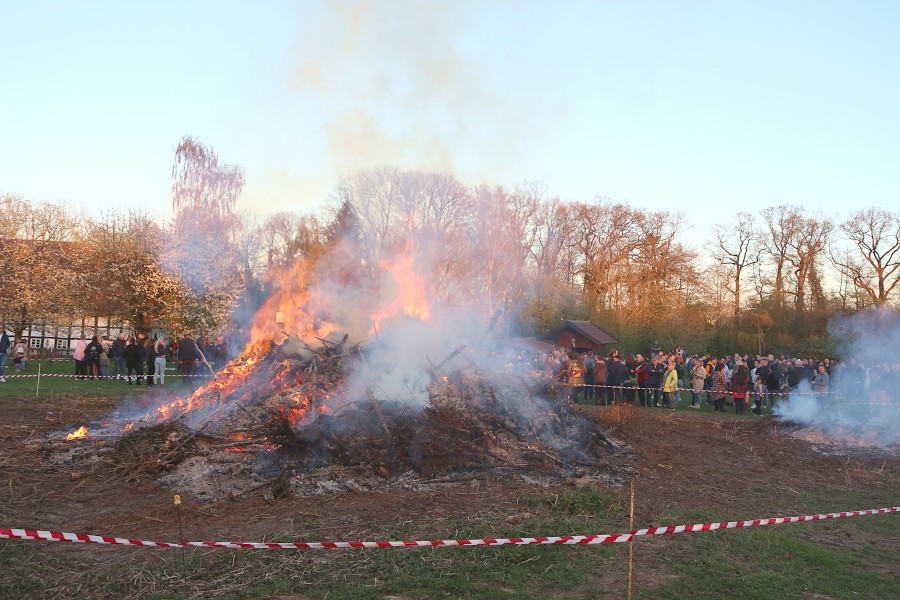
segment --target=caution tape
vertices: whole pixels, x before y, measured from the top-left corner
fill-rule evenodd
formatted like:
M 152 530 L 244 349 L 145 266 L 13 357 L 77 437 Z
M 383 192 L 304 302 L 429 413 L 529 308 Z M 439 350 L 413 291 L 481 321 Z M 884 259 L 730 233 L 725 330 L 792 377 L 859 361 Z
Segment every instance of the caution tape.
M 25 374 L 3 375 L 2 377 L 6 379 L 45 378 L 73 378 L 85 380 L 99 380 L 122 381 L 128 381 L 127 377 L 118 378 L 114 376 L 88 376 L 69 374 L 63 374 L 43 373 L 41 374 Z M 164 377 L 211 378 L 212 374 L 192 374 L 168 373 Z M 155 375 L 151 374 L 145 375 L 140 379 L 152 379 Z M 137 382 L 137 378 L 132 377 Z
M 240 549 L 328 549 L 351 548 L 388 548 L 474 546 L 537 545 L 588 545 L 631 542 L 637 537 L 773 525 L 900 512 L 900 506 L 876 509 L 810 515 L 650 528 L 637 530 L 627 533 L 600 535 L 575 535 L 540 537 L 495 538 L 443 540 L 387 541 L 290 542 L 286 543 L 267 542 L 201 541 L 170 542 L 150 541 L 116 537 L 24 529 L 0 528 L 0 538 L 19 540 L 80 543 L 169 548 L 200 547 Z

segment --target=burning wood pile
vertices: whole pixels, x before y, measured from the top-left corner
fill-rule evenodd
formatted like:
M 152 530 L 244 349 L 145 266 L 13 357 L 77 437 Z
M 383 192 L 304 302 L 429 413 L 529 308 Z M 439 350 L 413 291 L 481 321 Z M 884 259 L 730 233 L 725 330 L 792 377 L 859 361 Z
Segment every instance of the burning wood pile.
M 409 244 L 392 259 L 382 260 L 363 276 L 349 266 L 359 264 L 356 251 L 338 252 L 340 261 L 321 257 L 315 265 L 298 260 L 285 274 L 253 319 L 247 347 L 207 384 L 184 397 L 169 396 L 155 406 L 142 406 L 139 399 L 127 402 L 103 423 L 87 425 L 73 440 L 52 442 L 67 445 L 62 460 L 78 460 L 79 450 L 105 444 L 125 471 L 153 476 L 174 489 L 206 499 L 225 498 L 263 487 L 302 494 L 396 486 L 430 485 L 486 473 L 516 473 L 534 480 L 568 476 L 609 477 L 606 458 L 613 448 L 603 431 L 554 398 L 549 381 L 503 353 L 507 343 L 490 337 L 501 313 L 496 311 L 488 324 L 479 319 L 482 308 L 452 305 L 428 286 L 438 279 L 424 274 Z
M 460 366 L 444 375 L 431 365 L 432 382 L 427 386 L 428 403 L 420 407 L 384 395 L 376 389 L 351 387 L 348 382 L 355 370 L 366 367 L 365 349 L 347 345 L 347 336 L 336 342 L 322 339 L 319 349 L 305 345 L 303 354 L 291 354 L 282 344 L 259 347 L 232 362 L 210 383 L 187 398 L 176 399 L 127 422 L 117 418 L 72 432 L 86 445 L 120 434 L 124 436 L 111 448 L 121 456 L 126 450 L 136 472 L 153 476 L 174 489 L 208 500 L 227 498 L 261 488 L 307 495 L 333 491 L 419 486 L 477 477 L 481 474 L 519 473 L 533 479 L 606 474 L 608 466 L 603 459 L 615 449 L 602 430 L 547 394 L 549 380 L 536 374 L 528 378 L 510 377 L 502 381 L 465 362 L 465 353 L 455 350 Z

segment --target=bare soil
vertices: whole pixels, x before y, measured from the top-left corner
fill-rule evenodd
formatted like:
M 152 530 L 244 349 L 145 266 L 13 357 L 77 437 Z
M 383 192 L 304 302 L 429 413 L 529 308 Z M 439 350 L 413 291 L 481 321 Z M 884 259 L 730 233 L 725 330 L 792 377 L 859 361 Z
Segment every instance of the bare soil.
M 482 472 L 446 478 L 429 487 L 409 489 L 400 484 L 381 491 L 341 491 L 314 496 L 274 495 L 267 485 L 232 498 L 206 503 L 192 499 L 189 490 L 170 489 L 157 482 L 158 473 L 142 472 L 106 460 L 62 462 L 53 458 L 44 439 L 47 432 L 98 416 L 112 407 L 111 401 L 58 397 L 52 403 L 13 398 L 0 405 L 0 524 L 9 527 L 77 532 L 166 541 L 179 539 L 198 540 L 324 540 L 377 539 L 400 528 L 411 539 L 454 538 L 460 528 L 515 523 L 528 509 L 528 498 L 552 496 L 579 485 L 591 485 L 616 499 L 608 515 L 621 526 L 618 531 L 534 532 L 543 535 L 558 533 L 612 533 L 628 530 L 629 480 L 633 474 L 635 490 L 635 528 L 677 524 L 691 511 L 739 519 L 875 508 L 871 503 L 892 496 L 900 499 L 900 459 L 895 452 L 857 449 L 823 452 L 810 442 L 783 434 L 784 427 L 769 419 L 738 420 L 680 410 L 577 407 L 586 417 L 601 421 L 626 448 L 608 459 L 613 471 L 630 475 L 605 482 L 575 478 L 555 483 L 538 482 L 524 474 Z M 675 577 L 656 556 L 680 541 L 668 536 L 634 552 L 641 565 L 640 583 L 653 586 Z M 898 540 L 886 538 L 873 526 L 865 539 L 810 524 L 808 534 L 821 542 L 848 548 L 871 541 L 896 546 Z M 82 553 L 86 569 L 100 561 L 120 562 L 125 549 L 101 548 L 89 552 L 81 545 L 49 544 L 46 551 Z M 613 567 L 598 573 L 598 579 L 620 579 L 627 553 L 617 553 Z M 900 570 L 899 561 L 879 566 L 888 572 Z M 142 560 L 139 549 L 126 552 L 131 560 Z M 172 495 L 181 493 L 185 503 L 176 508 Z

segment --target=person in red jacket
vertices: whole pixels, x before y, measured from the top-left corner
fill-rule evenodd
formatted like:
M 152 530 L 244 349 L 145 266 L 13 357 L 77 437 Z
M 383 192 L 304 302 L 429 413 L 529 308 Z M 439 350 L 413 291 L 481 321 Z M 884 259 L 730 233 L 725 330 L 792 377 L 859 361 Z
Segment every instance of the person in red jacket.
M 641 406 L 647 406 L 647 393 L 646 384 L 648 376 L 648 364 L 642 355 L 638 354 L 636 357 L 635 376 L 637 383 L 639 402 Z

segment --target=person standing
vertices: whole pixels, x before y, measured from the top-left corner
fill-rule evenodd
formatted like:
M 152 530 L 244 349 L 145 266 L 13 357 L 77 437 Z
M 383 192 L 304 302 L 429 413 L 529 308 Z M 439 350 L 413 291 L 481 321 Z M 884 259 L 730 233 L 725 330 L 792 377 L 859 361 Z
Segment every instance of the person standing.
M 113 341 L 111 349 L 111 356 L 113 363 L 112 376 L 118 379 L 123 379 L 126 375 L 126 363 L 125 359 L 126 337 L 124 333 L 120 333 L 117 338 Z
M 5 328 L 4 324 L 0 323 L 0 383 L 6 383 L 5 374 L 5 370 L 8 360 L 8 353 L 10 345 L 10 340 Z
M 619 355 L 618 350 L 613 350 L 610 355 L 607 361 L 607 385 L 606 404 L 609 405 L 620 403 L 622 398 L 622 392 L 621 387 L 627 378 L 627 370 Z
M 88 373 L 88 377 L 93 380 L 95 376 L 100 377 L 100 357 L 102 353 L 102 347 L 96 334 L 87 345 L 86 350 L 86 358 Z
M 585 383 L 584 394 L 585 398 L 588 403 L 592 403 L 594 400 L 595 387 L 594 389 L 594 371 L 596 362 L 593 355 L 593 351 L 589 350 L 583 360 L 583 363 L 585 368 L 584 377 L 584 385 Z
M 111 355 L 111 345 L 105 335 L 100 337 L 101 353 L 99 359 L 100 378 L 105 380 L 108 376 L 109 365 L 111 361 L 110 357 Z
M 594 385 L 596 386 L 595 401 L 598 406 L 603 405 L 606 392 L 605 386 L 607 381 L 607 362 L 601 358 L 603 357 L 598 357 L 595 362 L 593 377 Z
M 183 384 L 191 384 L 190 377 L 193 373 L 195 364 L 200 357 L 200 355 L 195 341 L 191 336 L 187 335 L 180 340 L 178 346 L 178 360 L 180 364 Z
M 167 350 L 166 342 L 164 338 L 159 338 L 155 343 L 153 348 L 154 360 L 154 371 L 153 382 L 163 387 L 165 386 L 165 374 Z
M 87 375 L 87 357 L 86 353 L 87 343 L 85 334 L 82 333 L 79 340 L 76 342 L 73 354 L 73 359 L 75 360 L 76 372 L 76 377 L 81 380 L 85 379 Z
M 733 396 L 737 415 L 743 415 L 745 410 L 746 402 L 746 397 L 749 390 L 750 379 L 749 372 L 745 364 L 739 363 L 732 375 L 731 380 L 731 392 Z
M 662 381 L 666 368 L 660 361 L 659 356 L 653 356 L 647 371 L 646 385 L 648 389 L 648 406 L 659 407 L 662 399 L 661 389 Z
M 824 362 L 819 364 L 818 368 L 818 372 L 814 379 L 812 379 L 812 388 L 816 395 L 816 397 L 820 410 L 824 411 L 824 400 L 830 389 L 830 377 L 825 366 Z
M 124 351 L 124 358 L 127 371 L 126 377 L 129 385 L 132 385 L 132 373 L 134 373 L 134 378 L 138 386 L 141 386 L 142 364 L 142 349 L 138 344 L 136 338 L 132 337 L 127 341 Z
M 578 394 L 582 391 L 585 382 L 584 379 L 586 368 L 581 356 L 575 354 L 570 359 L 568 373 L 568 383 L 571 387 L 570 396 L 570 401 L 573 405 L 578 403 Z
M 24 368 L 26 359 L 27 349 L 25 344 L 21 339 L 15 347 L 13 358 L 16 373 L 21 372 Z
M 662 390 L 667 403 L 667 407 L 673 410 L 676 409 L 677 404 L 675 398 L 675 393 L 678 387 L 678 378 L 675 360 L 669 359 L 662 386 Z
M 147 381 L 147 386 L 150 387 L 154 385 L 154 378 L 152 375 L 155 369 L 155 361 L 156 357 L 155 350 L 156 338 L 150 339 L 148 338 L 144 343 L 144 353 L 143 358 L 146 365 Z
M 691 408 L 697 409 L 701 408 L 700 401 L 708 374 L 707 370 L 702 361 L 698 360 L 694 360 L 690 373 L 692 385 L 692 401 Z
M 636 363 L 634 371 L 634 375 L 636 380 L 638 400 L 641 406 L 648 406 L 647 398 L 648 396 L 646 386 L 648 366 L 644 358 L 640 353 L 636 357 Z
M 715 365 L 713 372 L 713 376 L 712 389 L 711 393 L 715 412 L 727 412 L 725 408 L 725 402 L 728 391 L 727 386 L 727 381 L 725 375 L 725 364 L 720 362 Z

